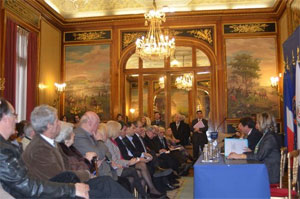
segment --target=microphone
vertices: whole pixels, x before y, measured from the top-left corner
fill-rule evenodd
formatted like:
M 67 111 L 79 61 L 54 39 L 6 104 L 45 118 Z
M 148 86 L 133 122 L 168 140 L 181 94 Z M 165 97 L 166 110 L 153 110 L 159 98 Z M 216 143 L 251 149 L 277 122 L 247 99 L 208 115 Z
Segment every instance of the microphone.
M 225 116 L 224 118 L 220 124 L 218 126 L 215 131 L 217 132 L 221 125 L 225 122 L 227 118 Z

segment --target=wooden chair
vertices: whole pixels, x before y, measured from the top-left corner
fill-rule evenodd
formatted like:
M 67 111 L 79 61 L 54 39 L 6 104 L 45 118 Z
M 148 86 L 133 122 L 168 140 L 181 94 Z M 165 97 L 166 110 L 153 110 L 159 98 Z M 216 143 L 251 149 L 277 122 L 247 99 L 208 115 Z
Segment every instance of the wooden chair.
M 282 182 L 285 171 L 286 160 L 287 156 L 287 147 L 281 147 L 280 151 L 281 151 L 280 169 L 280 180 L 279 184 L 270 184 L 270 188 L 282 188 Z
M 299 164 L 298 160 L 299 156 L 299 150 L 296 150 L 289 152 L 287 156 L 288 156 L 288 188 L 271 188 L 271 197 L 281 197 L 290 199 L 295 198 L 299 195 L 298 193 L 298 185 L 297 181 L 298 177 L 298 170 Z

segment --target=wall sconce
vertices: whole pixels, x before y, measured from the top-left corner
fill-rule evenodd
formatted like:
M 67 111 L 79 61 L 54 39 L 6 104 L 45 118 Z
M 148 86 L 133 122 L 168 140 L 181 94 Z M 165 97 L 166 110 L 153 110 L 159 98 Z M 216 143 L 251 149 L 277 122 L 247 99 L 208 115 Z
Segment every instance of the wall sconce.
M 66 84 L 67 83 L 58 84 L 60 83 L 54 83 L 55 87 L 56 87 L 56 91 L 59 92 L 63 92 L 65 90 Z
M 48 88 L 48 86 L 42 83 L 39 83 L 38 87 L 40 87 L 38 88 L 42 90 Z
M 130 108 L 129 110 L 131 114 L 134 114 L 135 113 L 135 109 L 134 108 Z
M 270 77 L 271 86 L 275 91 L 278 96 L 279 96 L 281 101 L 283 101 L 283 95 L 280 93 L 279 88 L 279 81 L 282 76 L 282 75 L 280 72 L 279 75 L 280 76 Z
M 276 88 L 278 87 L 279 77 L 275 76 L 277 77 L 270 77 L 271 85 L 271 87 Z
M 65 90 L 66 84 L 67 83 L 58 84 L 60 83 L 54 83 L 55 88 L 56 90 L 56 94 L 57 96 L 53 103 L 54 108 L 55 107 L 59 104 L 61 96 Z

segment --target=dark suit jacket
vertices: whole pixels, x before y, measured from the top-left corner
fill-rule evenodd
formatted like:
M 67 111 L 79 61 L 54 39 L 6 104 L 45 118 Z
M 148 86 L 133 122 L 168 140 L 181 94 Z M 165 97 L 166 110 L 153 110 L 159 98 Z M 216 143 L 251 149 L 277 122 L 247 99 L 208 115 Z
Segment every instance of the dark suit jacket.
M 256 160 L 261 161 L 266 165 L 268 171 L 270 184 L 274 184 L 279 182 L 280 176 L 280 151 L 278 143 L 274 133 L 270 132 L 267 132 L 262 139 L 258 146 L 258 150 L 256 154 L 254 154 L 254 151 L 250 153 L 246 153 L 248 161 L 252 159 Z
M 248 142 L 248 148 L 250 148 L 253 152 L 254 150 L 254 149 L 257 143 L 258 143 L 262 136 L 262 132 L 261 134 L 256 128 L 253 128 L 250 134 L 247 138 Z
M 164 136 L 161 142 L 160 138 L 157 136 L 153 138 L 154 144 L 155 142 L 156 147 L 158 150 L 163 149 L 169 150 L 166 139 L 165 138 Z
M 54 147 L 45 140 L 38 134 L 37 134 L 26 148 L 22 155 L 22 158 L 26 165 L 29 170 L 29 173 L 35 177 L 40 179 L 47 180 L 65 171 L 71 170 L 69 165 L 67 156 L 63 152 L 59 145 L 56 147 Z M 77 171 L 72 171 L 83 181 L 87 181 L 89 178 L 89 173 L 85 170 L 79 170 Z
M 161 120 L 157 121 L 155 120 L 151 122 L 151 125 L 155 125 L 160 126 L 165 128 L 165 122 Z
M 151 140 L 146 134 L 144 138 L 144 142 L 146 145 L 146 147 L 150 149 L 150 150 L 156 152 L 154 153 L 159 153 L 159 149 L 153 140 L 153 139 Z
M 202 119 L 202 121 L 205 127 L 204 128 L 200 128 L 200 131 L 203 133 L 194 132 L 194 127 L 193 129 L 194 125 L 198 122 L 198 119 L 194 119 L 192 122 L 192 126 L 191 127 L 193 134 L 194 135 L 200 136 L 201 138 L 201 142 L 205 144 L 208 142 L 206 133 L 208 129 L 208 121 L 206 119 Z
M 132 153 L 134 157 L 141 157 L 142 153 L 141 152 L 137 150 L 136 145 L 135 147 L 134 143 L 132 144 L 128 137 L 124 137 L 123 140 L 122 140 L 128 150 Z
M 115 140 L 116 141 L 122 156 L 125 160 L 129 160 L 133 158 L 133 156 L 129 156 L 127 150 L 126 146 L 123 142 L 118 136 Z
M 140 153 L 149 152 L 147 149 L 147 147 L 142 137 L 140 137 L 141 139 L 140 141 L 139 137 L 135 134 L 133 137 L 133 143 L 135 144 L 136 148 Z M 144 143 L 144 145 L 146 149 L 146 151 L 143 146 L 143 145 Z M 143 143 L 143 144 L 141 143 L 142 141 Z
M 176 123 L 177 122 L 174 122 L 170 123 L 170 127 L 172 130 L 172 132 L 175 138 L 180 140 L 180 144 L 184 146 L 188 144 L 189 142 L 190 132 L 190 128 L 188 124 L 187 124 L 183 121 L 181 121 L 177 130 Z

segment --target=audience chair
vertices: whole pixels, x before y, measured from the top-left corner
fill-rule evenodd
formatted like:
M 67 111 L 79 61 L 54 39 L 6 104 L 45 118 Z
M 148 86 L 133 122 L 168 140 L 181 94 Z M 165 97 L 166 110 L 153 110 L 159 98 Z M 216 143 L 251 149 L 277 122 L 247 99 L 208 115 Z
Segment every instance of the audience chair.
M 298 177 L 298 170 L 299 164 L 298 160 L 299 156 L 299 150 L 296 150 L 292 151 L 287 154 L 288 158 L 288 188 L 281 188 L 280 187 L 276 188 L 275 187 L 271 188 L 271 197 L 279 197 L 291 199 L 293 198 L 297 198 L 298 196 L 298 181 L 297 183 Z M 282 180 L 281 182 L 281 187 L 282 187 Z
M 281 151 L 280 169 L 280 183 L 278 184 L 270 184 L 270 188 L 282 188 L 282 182 L 285 171 L 286 160 L 287 154 L 287 147 L 281 147 L 280 151 Z

